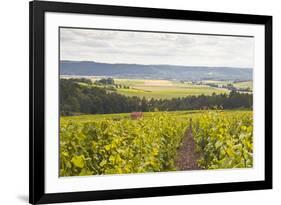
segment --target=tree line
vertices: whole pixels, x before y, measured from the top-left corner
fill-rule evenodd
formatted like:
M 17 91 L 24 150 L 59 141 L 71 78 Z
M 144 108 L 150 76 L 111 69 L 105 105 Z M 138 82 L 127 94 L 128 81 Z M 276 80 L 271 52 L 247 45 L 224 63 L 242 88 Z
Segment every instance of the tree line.
M 214 93 L 210 96 L 203 95 L 195 96 L 191 96 L 169 99 L 147 99 L 144 97 L 141 98 L 136 96 L 131 97 L 119 94 L 113 91 L 109 92 L 102 88 L 91 86 L 84 86 L 79 84 L 80 80 L 76 81 L 75 79 L 60 79 L 60 115 L 73 115 L 81 113 L 88 114 L 124 113 L 140 111 L 144 112 L 151 111 L 165 111 L 186 110 L 209 109 L 234 109 L 243 108 L 252 109 L 253 103 L 253 98 L 252 94 L 242 93 L 231 91 L 230 94 L 216 94 Z

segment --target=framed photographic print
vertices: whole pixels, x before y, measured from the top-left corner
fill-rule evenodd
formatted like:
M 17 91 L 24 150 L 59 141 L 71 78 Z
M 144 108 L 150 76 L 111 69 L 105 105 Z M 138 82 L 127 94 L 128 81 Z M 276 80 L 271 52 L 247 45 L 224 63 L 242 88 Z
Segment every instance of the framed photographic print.
M 272 189 L 272 16 L 236 14 L 147 8 L 33 1 L 30 5 L 30 204 L 145 197 L 265 189 Z

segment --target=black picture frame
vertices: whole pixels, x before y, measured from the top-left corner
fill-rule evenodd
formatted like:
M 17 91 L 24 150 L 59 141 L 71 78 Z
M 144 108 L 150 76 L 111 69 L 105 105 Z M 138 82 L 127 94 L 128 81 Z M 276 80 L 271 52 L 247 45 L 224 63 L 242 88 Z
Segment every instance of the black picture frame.
M 32 1 L 29 6 L 30 18 L 30 28 L 29 33 L 30 51 L 30 83 L 29 87 L 30 97 L 29 119 L 30 125 L 30 139 L 29 150 L 30 154 L 29 175 L 29 203 L 34 204 L 99 200 L 161 196 L 206 193 L 238 191 L 268 189 L 272 188 L 272 16 L 239 14 L 193 11 L 162 9 L 129 7 L 71 3 L 36 1 Z M 125 189 L 117 190 L 58 193 L 49 194 L 45 192 L 45 162 L 44 158 L 45 148 L 44 144 L 45 122 L 45 83 L 44 60 L 45 18 L 45 12 L 54 12 L 84 14 L 95 14 L 115 16 L 147 17 L 152 18 L 192 20 L 215 22 L 254 24 L 264 25 L 265 29 L 265 131 L 265 180 L 261 181 L 255 181 L 228 183 L 208 184 L 175 186 L 146 188 Z

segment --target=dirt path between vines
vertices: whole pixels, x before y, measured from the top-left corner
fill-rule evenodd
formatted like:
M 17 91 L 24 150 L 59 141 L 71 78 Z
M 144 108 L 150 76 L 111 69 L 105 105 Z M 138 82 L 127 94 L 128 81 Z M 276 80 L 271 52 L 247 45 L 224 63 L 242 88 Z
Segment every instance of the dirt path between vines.
M 193 136 L 191 127 L 188 127 L 185 132 L 183 141 L 182 145 L 179 149 L 177 155 L 177 157 L 175 161 L 175 164 L 178 170 L 199 170 L 200 168 L 197 163 L 197 160 L 200 158 L 199 153 L 196 153 L 195 148 L 195 142 Z

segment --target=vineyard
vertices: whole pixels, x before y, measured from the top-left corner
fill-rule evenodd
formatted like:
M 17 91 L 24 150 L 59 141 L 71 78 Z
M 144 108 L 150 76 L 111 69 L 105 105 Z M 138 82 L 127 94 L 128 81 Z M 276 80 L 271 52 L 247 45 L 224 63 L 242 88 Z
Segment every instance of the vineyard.
M 181 146 L 187 129 L 191 129 L 196 145 L 195 149 L 198 153 L 200 157 L 197 162 L 200 169 L 211 169 L 253 167 L 253 142 L 252 138 L 253 134 L 253 122 L 252 111 L 199 111 L 197 112 L 157 112 L 148 114 L 144 113 L 144 117 L 137 120 L 132 120 L 123 114 L 121 118 L 113 117 L 102 117 L 82 116 L 69 118 L 65 117 L 61 117 L 60 128 L 60 176 L 71 176 L 136 173 L 167 171 L 174 171 L 178 170 L 175 162 L 178 150 Z
M 198 163 L 201 168 L 206 169 L 238 168 L 249 168 L 253 166 L 253 121 L 252 114 L 248 113 L 222 113 L 209 113 L 198 116 L 193 119 L 192 130 L 197 146 L 197 151 L 200 153 L 201 157 Z

